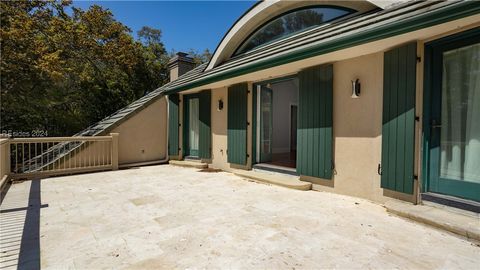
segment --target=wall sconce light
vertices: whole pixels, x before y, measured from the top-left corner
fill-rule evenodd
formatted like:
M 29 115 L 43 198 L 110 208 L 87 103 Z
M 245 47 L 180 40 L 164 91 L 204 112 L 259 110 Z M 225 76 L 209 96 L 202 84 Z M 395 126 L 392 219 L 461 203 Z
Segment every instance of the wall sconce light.
M 354 81 L 350 81 L 352 82 L 352 93 L 351 98 L 359 98 L 360 96 L 361 89 L 361 85 L 358 78 Z
M 223 108 L 224 104 L 222 99 L 219 99 L 217 105 L 217 111 L 221 111 Z

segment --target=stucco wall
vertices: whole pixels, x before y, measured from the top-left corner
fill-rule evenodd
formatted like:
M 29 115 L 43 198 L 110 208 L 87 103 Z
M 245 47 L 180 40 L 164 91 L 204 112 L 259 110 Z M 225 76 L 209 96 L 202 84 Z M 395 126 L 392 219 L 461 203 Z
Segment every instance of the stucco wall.
M 228 170 L 230 166 L 227 162 L 227 130 L 228 108 L 228 91 L 226 87 L 212 90 L 211 124 L 212 136 L 212 166 L 219 169 Z M 217 103 L 220 99 L 224 101 L 224 106 L 221 111 L 217 110 Z
M 382 195 L 383 189 L 380 188 L 380 177 L 377 173 L 377 167 L 381 159 L 382 100 L 383 94 L 383 53 L 376 53 L 343 61 L 335 62 L 333 66 L 334 71 L 333 112 L 333 123 L 335 174 L 332 181 L 333 187 L 321 185 L 314 185 L 317 189 L 356 196 L 371 199 L 376 201 L 383 200 Z M 361 84 L 361 96 L 357 99 L 351 98 L 351 80 L 359 79 Z
M 156 161 L 165 159 L 166 155 L 167 129 L 167 105 L 166 98 L 162 97 L 157 100 L 112 130 L 111 133 L 119 133 L 119 165 L 126 164 L 143 162 Z
M 251 81 L 257 82 L 294 74 L 307 67 L 329 63 L 334 63 L 334 111 L 333 115 L 334 123 L 333 129 L 334 139 L 334 157 L 336 173 L 332 180 L 307 179 L 315 183 L 313 189 L 361 197 L 379 202 L 383 202 L 393 197 L 413 202 L 418 195 L 418 185 L 421 180 L 421 149 L 419 137 L 421 133 L 423 85 L 423 45 L 425 41 L 431 40 L 479 26 L 478 15 L 460 20 L 375 42 L 292 63 L 214 83 L 202 88 L 212 88 L 212 166 L 219 169 L 230 170 L 225 151 L 227 146 L 227 114 L 228 110 L 227 89 L 228 85 L 240 82 Z M 383 53 L 387 50 L 413 40 L 418 40 L 418 55 L 422 60 L 417 66 L 417 104 L 416 114 L 420 117 L 420 121 L 416 124 L 415 166 L 415 173 L 420 179 L 414 182 L 415 195 L 407 195 L 381 189 L 380 184 L 380 176 L 377 172 L 377 167 L 381 160 L 381 138 L 382 116 L 383 82 Z M 351 99 L 351 81 L 358 78 L 362 86 L 362 92 L 359 99 Z M 224 101 L 224 110 L 220 112 L 216 111 L 216 101 L 221 97 Z M 251 124 L 248 128 L 249 145 L 248 152 L 251 152 Z M 251 94 L 249 100 L 249 120 L 251 123 Z M 248 153 L 250 157 L 248 161 L 250 165 L 252 154 Z M 189 91 L 196 92 L 197 88 Z
M 334 156 L 336 172 L 332 180 L 324 180 L 316 178 L 303 178 L 315 183 L 313 189 L 361 197 L 381 202 L 389 199 L 380 186 L 380 177 L 377 173 L 377 167 L 381 159 L 381 140 L 383 84 L 383 51 L 334 63 L 334 111 L 333 115 L 334 123 Z M 227 146 L 227 137 L 228 97 L 227 87 L 212 89 L 212 167 L 228 170 L 232 167 L 227 162 L 226 150 Z M 358 78 L 362 86 L 361 98 L 351 99 L 351 81 Z M 400 197 L 406 200 L 412 201 L 414 196 L 404 196 L 390 192 L 389 196 Z M 224 100 L 224 108 L 221 112 L 217 110 L 216 105 L 219 99 Z
M 211 127 L 212 133 L 212 154 L 211 167 L 228 171 L 232 169 L 250 169 L 252 162 L 252 125 L 247 125 L 247 163 L 244 167 L 227 163 L 227 149 L 228 143 L 227 139 L 228 117 L 228 86 L 216 89 L 212 89 Z M 248 100 L 247 121 L 252 124 L 252 83 L 248 84 L 249 89 Z M 217 103 L 220 98 L 224 101 L 224 108 L 220 111 L 217 110 Z

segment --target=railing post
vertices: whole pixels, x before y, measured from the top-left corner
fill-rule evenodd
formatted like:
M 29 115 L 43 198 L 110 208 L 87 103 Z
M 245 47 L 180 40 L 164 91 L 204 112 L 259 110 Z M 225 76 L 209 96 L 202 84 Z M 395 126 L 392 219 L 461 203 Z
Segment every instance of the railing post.
M 112 138 L 112 158 L 111 156 L 112 164 L 112 170 L 118 170 L 118 139 L 119 133 L 110 133 L 110 135 Z
M 9 140 L 6 145 L 5 154 L 4 159 L 5 157 L 5 162 L 6 166 L 4 175 L 10 175 L 11 173 L 11 150 L 10 139 L 7 140 Z
M 8 178 L 11 173 L 11 169 L 10 150 L 10 138 L 7 136 L 0 136 L 0 191 L 3 187 L 3 183 L 4 184 L 3 180 Z

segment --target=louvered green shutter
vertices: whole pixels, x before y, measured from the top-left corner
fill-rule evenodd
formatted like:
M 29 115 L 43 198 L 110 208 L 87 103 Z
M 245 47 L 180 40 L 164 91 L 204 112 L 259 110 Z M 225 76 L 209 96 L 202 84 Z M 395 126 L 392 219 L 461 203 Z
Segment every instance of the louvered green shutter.
M 381 187 L 387 189 L 410 194 L 413 194 L 414 170 L 415 116 L 416 73 L 416 43 L 411 43 L 385 52 L 384 57 L 384 78 L 382 136 Z
M 203 159 L 211 159 L 211 125 L 210 127 L 211 119 L 211 90 L 204 90 L 199 95 L 199 118 L 200 122 L 199 127 L 199 157 Z
M 170 156 L 178 156 L 179 152 L 179 98 L 178 94 L 173 94 L 168 96 L 169 112 L 168 118 L 169 124 L 168 147 L 168 152 Z
M 299 114 L 297 134 L 297 172 L 301 175 L 330 179 L 332 178 L 332 155 L 333 97 L 333 65 L 323 65 L 304 70 L 299 73 L 299 104 L 298 106 Z
M 229 87 L 228 92 L 228 130 L 227 134 L 228 146 L 227 152 L 228 162 L 241 165 L 246 165 L 247 159 L 247 102 L 248 86 L 246 82 Z

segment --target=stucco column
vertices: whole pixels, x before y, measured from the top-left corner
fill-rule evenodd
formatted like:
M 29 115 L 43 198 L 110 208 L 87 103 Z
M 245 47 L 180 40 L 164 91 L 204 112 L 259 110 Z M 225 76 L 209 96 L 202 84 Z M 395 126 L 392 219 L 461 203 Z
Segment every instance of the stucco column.
M 112 164 L 112 170 L 118 170 L 118 152 L 119 154 L 118 147 L 118 141 L 119 133 L 110 133 L 110 135 L 112 138 L 112 158 L 111 156 Z

